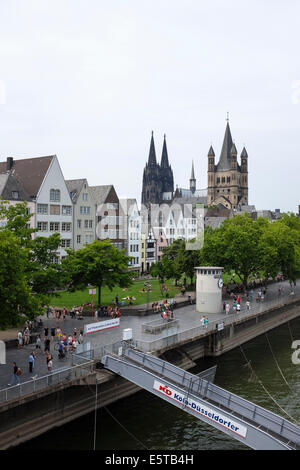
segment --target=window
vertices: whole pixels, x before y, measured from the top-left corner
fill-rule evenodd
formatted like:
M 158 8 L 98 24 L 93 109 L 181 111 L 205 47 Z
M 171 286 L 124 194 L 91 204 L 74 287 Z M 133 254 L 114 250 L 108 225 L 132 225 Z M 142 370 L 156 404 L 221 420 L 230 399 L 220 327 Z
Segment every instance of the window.
M 89 215 L 90 213 L 90 206 L 80 206 L 80 214 Z
M 71 231 L 71 223 L 67 223 L 63 222 L 62 225 L 62 231 Z
M 50 215 L 60 215 L 60 206 L 58 205 L 50 205 Z
M 84 220 L 84 228 L 88 228 L 89 222 L 88 220 Z
M 50 201 L 60 202 L 60 190 L 58 189 L 50 189 Z
M 50 222 L 50 226 L 49 231 L 59 231 L 59 229 L 60 223 L 58 222 Z
M 47 231 L 48 227 L 48 226 L 47 222 L 38 222 L 37 227 L 39 231 Z
M 65 247 L 68 248 L 71 246 L 71 239 L 62 239 L 61 242 L 61 246 L 65 248 Z
M 71 215 L 72 213 L 72 207 L 70 206 L 64 206 L 63 204 L 62 209 L 62 215 Z
M 217 177 L 217 184 L 220 183 L 220 177 Z
M 77 228 L 81 228 L 81 219 L 77 219 Z
M 118 203 L 107 203 L 107 209 L 109 210 L 114 209 L 118 209 Z
M 222 183 L 225 183 L 225 177 L 222 177 Z
M 89 228 L 93 228 L 93 220 L 89 220 Z
M 82 200 L 84 201 L 88 201 L 88 193 L 83 193 L 82 196 Z
M 37 204 L 37 213 L 40 214 L 48 214 L 48 204 Z
M 80 244 L 81 244 L 81 235 L 77 235 L 77 243 Z
M 230 177 L 227 177 L 227 183 L 230 183 Z
M 19 197 L 19 192 L 17 191 L 12 191 L 12 199 L 18 199 Z

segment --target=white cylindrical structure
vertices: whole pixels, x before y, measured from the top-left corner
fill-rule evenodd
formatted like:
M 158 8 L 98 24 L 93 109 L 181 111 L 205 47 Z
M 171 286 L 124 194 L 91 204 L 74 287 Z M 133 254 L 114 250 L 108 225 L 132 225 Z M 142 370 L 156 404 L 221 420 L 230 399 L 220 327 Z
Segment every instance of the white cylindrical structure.
M 214 267 L 204 266 L 202 267 L 196 267 L 197 280 L 196 285 L 196 311 L 204 314 L 213 313 L 220 313 L 221 309 L 222 299 L 222 289 L 223 285 L 222 276 L 223 267 Z

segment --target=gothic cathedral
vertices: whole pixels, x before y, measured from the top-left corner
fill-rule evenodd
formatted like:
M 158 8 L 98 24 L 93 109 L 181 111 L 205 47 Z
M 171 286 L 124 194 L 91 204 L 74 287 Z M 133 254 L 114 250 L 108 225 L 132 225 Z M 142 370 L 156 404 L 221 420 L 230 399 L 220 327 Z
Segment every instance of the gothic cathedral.
M 171 200 L 173 196 L 174 188 L 173 172 L 169 163 L 166 142 L 166 137 L 164 136 L 162 155 L 160 165 L 156 160 L 156 155 L 153 134 L 152 132 L 148 162 L 146 164 L 143 175 L 142 202 L 146 207 L 150 204 L 160 204 L 166 199 Z
M 215 165 L 215 155 L 212 145 L 208 153 L 208 183 L 207 190 L 197 190 L 193 162 L 189 189 L 177 188 L 174 193 L 174 183 L 172 167 L 169 163 L 166 142 L 166 137 L 164 136 L 161 164 L 157 163 L 154 143 L 153 132 L 151 138 L 149 156 L 143 173 L 142 204 L 148 207 L 152 204 L 171 203 L 173 199 L 178 197 L 193 198 L 206 205 L 211 206 L 225 207 L 232 210 L 238 210 L 243 206 L 248 205 L 248 155 L 244 146 L 240 156 L 240 165 L 237 160 L 237 150 L 232 138 L 228 120 L 227 121 L 225 134 L 219 161 Z

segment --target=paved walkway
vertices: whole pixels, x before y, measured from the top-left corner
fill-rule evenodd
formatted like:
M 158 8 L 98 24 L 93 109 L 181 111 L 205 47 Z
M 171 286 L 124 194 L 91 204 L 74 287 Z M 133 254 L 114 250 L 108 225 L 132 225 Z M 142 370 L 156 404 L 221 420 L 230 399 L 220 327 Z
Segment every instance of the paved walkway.
M 29 374 L 28 357 L 31 351 L 35 350 L 35 344 L 30 344 L 20 349 L 14 348 L 7 349 L 6 356 L 6 365 L 0 365 L 0 389 L 6 388 L 12 375 L 12 363 L 14 360 L 23 372 L 20 378 L 21 382 L 30 381 L 35 374 L 39 377 L 47 375 L 47 369 L 46 358 L 43 352 L 38 351 L 35 361 L 35 365 L 33 373 Z M 164 336 L 166 334 L 157 335 L 142 333 L 141 329 L 141 325 L 161 318 L 159 312 L 142 317 L 138 316 L 127 316 L 121 317 L 120 327 L 110 329 L 97 333 L 89 335 L 88 340 L 91 344 L 92 348 L 110 344 L 122 340 L 122 331 L 126 328 L 132 328 L 133 332 L 133 340 L 152 341 Z M 258 312 L 269 307 L 277 301 L 281 302 L 291 299 L 290 292 L 290 287 L 288 282 L 269 284 L 263 304 L 258 303 L 254 300 L 251 304 L 251 313 Z M 179 320 L 179 327 L 178 332 L 180 332 L 200 326 L 200 319 L 202 315 L 195 310 L 195 304 L 180 308 L 174 310 L 174 317 Z M 75 326 L 78 332 L 86 324 L 92 323 L 99 320 L 90 317 L 86 317 L 82 320 L 68 318 L 59 320 L 43 317 L 44 326 L 50 327 L 59 325 L 64 333 L 69 334 L 73 332 Z M 55 340 L 50 345 L 50 350 L 53 357 L 53 371 L 63 368 L 71 364 L 71 358 L 64 360 L 59 360 L 57 351 L 54 348 Z M 211 314 L 207 315 L 209 319 L 209 325 L 212 329 L 216 323 L 228 318 L 222 311 L 218 314 Z M 240 317 L 246 316 L 250 312 L 246 310 L 245 300 L 242 299 Z M 300 284 L 294 290 L 295 294 L 294 298 L 300 298 Z M 283 288 L 283 294 L 278 298 L 278 288 L 280 284 Z M 15 339 L 18 331 L 13 331 Z M 44 336 L 42 333 L 42 350 Z

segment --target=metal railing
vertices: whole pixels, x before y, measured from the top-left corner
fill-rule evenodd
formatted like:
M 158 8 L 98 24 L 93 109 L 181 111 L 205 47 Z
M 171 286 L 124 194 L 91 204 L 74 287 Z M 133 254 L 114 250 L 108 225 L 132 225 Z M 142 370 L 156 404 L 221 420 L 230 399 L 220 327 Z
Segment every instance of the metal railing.
M 92 360 L 87 361 L 84 357 L 78 357 L 75 359 L 78 363 L 69 367 L 63 367 L 58 370 L 50 372 L 45 376 L 34 379 L 7 388 L 0 390 L 0 403 L 9 402 L 34 393 L 39 392 L 49 387 L 72 381 L 90 374 L 94 369 L 94 361 Z

